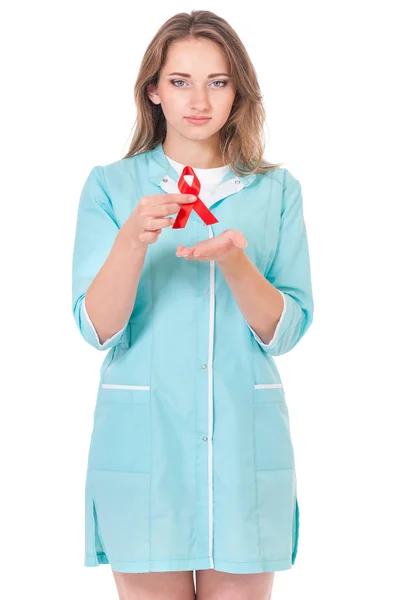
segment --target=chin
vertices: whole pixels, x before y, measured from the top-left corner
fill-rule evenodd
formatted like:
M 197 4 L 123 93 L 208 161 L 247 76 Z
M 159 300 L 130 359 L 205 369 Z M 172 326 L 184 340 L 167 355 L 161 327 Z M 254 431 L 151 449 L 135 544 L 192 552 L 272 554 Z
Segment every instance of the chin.
M 204 140 L 208 139 L 212 137 L 213 133 L 207 132 L 208 131 L 204 132 L 200 132 L 202 133 L 196 132 L 197 133 L 191 135 L 191 133 L 190 132 L 180 134 L 185 138 L 191 140 L 196 140 L 196 141 L 200 140 Z
M 198 127 L 192 131 L 188 128 L 188 130 L 184 130 L 184 134 L 188 139 L 192 139 L 201 140 L 208 139 L 215 135 L 219 133 L 219 129 L 218 128 L 214 129 L 213 128 L 207 129 L 209 128 L 204 128 L 202 125 L 200 129 L 199 125 Z

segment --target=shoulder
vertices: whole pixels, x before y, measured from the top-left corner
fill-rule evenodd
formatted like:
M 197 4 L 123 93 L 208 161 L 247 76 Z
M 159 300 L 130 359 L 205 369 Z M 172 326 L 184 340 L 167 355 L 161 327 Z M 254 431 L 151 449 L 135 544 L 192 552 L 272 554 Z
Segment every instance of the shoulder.
M 136 155 L 100 165 L 95 168 L 100 170 L 100 175 L 104 185 L 109 195 L 113 195 L 115 193 L 119 193 L 130 188 L 131 181 L 139 177 L 141 178 L 147 171 L 147 152 L 136 154 Z
M 301 184 L 298 179 L 287 168 L 283 167 L 277 167 L 267 172 L 258 174 L 258 177 L 262 179 L 262 181 L 268 181 L 274 186 L 278 189 L 285 190 L 290 187 L 296 187 Z
M 289 206 L 297 205 L 301 206 L 303 202 L 302 197 L 302 190 L 300 182 L 290 170 L 284 167 L 277 167 L 263 175 L 267 176 L 272 183 L 271 188 L 271 194 L 272 202 L 280 207 L 282 212 Z
M 130 172 L 142 166 L 144 159 L 143 155 L 134 155 L 134 156 L 126 158 L 119 159 L 115 161 L 101 165 L 98 167 L 102 170 L 103 176 L 106 180 L 112 180 L 130 176 Z
M 288 215 L 293 208 L 297 211 L 303 210 L 303 206 L 302 191 L 300 182 L 290 170 L 284 167 L 277 167 L 267 172 L 258 174 L 261 182 L 259 185 L 262 193 L 262 197 L 270 197 L 270 209 L 273 215 L 282 216 L 286 210 Z

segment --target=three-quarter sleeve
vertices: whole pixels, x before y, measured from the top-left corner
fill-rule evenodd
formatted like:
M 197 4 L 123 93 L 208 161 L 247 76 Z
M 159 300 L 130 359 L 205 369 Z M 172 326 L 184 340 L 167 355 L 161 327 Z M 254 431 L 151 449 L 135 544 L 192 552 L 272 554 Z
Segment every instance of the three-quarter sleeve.
M 72 262 L 72 308 L 74 319 L 83 338 L 91 345 L 99 350 L 105 350 L 119 344 L 127 332 L 128 321 L 118 332 L 100 344 L 98 335 L 85 307 L 85 299 L 86 291 L 104 263 L 120 230 L 113 213 L 112 204 L 105 186 L 102 166 L 94 166 L 90 172 L 83 186 L 78 207 Z
M 285 186 L 283 190 L 279 237 L 275 254 L 266 276 L 269 282 L 276 287 L 283 297 L 283 310 L 272 340 L 266 345 L 253 329 L 247 324 L 259 345 L 268 353 L 274 356 L 282 355 L 290 351 L 302 338 L 310 326 L 313 319 L 314 305 L 312 290 L 309 250 L 303 210 L 303 203 L 301 185 L 287 170 Z

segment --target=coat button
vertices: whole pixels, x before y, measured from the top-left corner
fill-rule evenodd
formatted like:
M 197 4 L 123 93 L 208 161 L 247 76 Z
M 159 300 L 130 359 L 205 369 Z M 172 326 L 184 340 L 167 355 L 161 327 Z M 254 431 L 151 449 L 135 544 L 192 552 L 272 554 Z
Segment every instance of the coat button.
M 237 184 L 241 183 L 240 182 L 240 180 L 236 179 L 235 182 Z
M 164 179 L 161 181 L 166 182 L 169 180 L 167 178 L 162 178 Z
M 208 439 L 207 435 L 206 437 L 205 435 L 202 439 L 203 441 L 207 441 Z
M 201 367 L 202 369 L 206 369 L 207 367 L 207 365 L 206 364 L 202 364 Z

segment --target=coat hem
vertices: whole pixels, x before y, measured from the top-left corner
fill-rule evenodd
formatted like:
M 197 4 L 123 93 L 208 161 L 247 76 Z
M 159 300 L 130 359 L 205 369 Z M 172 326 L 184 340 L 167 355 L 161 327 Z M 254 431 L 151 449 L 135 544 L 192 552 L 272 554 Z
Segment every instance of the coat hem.
M 89 567 L 94 567 L 109 563 L 114 571 L 135 573 L 142 572 L 159 572 L 206 569 L 214 568 L 216 570 L 237 574 L 250 574 L 271 571 L 278 571 L 290 569 L 293 565 L 292 558 L 282 560 L 266 561 L 252 561 L 240 562 L 223 560 L 214 558 L 214 567 L 212 567 L 212 563 L 210 557 L 189 559 L 175 559 L 143 561 L 120 561 L 114 560 L 110 562 L 105 553 L 97 553 L 97 555 L 85 555 L 84 566 Z

